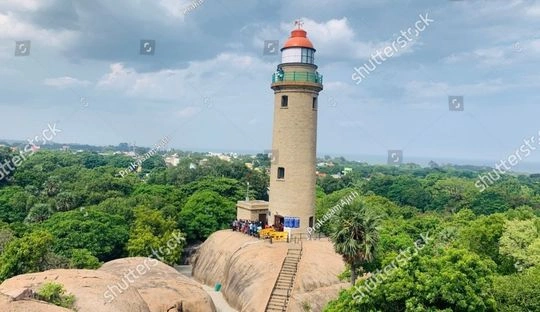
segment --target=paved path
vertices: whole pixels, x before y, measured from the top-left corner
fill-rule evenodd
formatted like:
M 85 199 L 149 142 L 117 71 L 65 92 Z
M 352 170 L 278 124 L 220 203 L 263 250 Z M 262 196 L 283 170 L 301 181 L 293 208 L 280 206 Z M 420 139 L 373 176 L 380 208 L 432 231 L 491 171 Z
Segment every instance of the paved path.
M 209 294 L 213 301 L 216 307 L 217 312 L 238 312 L 238 311 L 229 306 L 229 305 L 223 296 L 221 292 L 214 291 L 214 288 L 206 285 L 204 285 L 194 279 L 191 274 L 192 270 L 192 265 L 178 265 L 174 267 L 182 274 L 196 282 Z

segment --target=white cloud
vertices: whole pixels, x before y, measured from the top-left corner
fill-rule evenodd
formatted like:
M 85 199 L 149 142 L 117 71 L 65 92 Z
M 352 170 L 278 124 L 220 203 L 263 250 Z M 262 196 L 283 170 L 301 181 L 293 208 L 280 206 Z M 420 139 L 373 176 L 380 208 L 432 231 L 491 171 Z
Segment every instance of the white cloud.
M 15 10 L 30 11 L 34 11 L 51 3 L 54 0 L 3 0 L 0 4 L 0 9 L 7 10 Z
M 540 17 L 540 4 L 536 3 L 534 4 L 533 4 L 529 7 L 526 10 L 527 15 L 534 17 Z
M 528 40 L 518 41 L 502 45 L 494 46 L 489 48 L 477 49 L 470 52 L 464 52 L 450 55 L 442 60 L 446 63 L 472 62 L 480 66 L 491 67 L 499 67 L 502 65 L 508 65 L 523 62 L 530 62 L 535 59 L 540 59 L 540 39 L 532 39 Z
M 98 88 L 106 90 L 115 90 L 123 92 L 129 96 L 155 100 L 176 100 L 195 95 L 198 99 L 209 92 L 232 82 L 238 86 L 250 80 L 250 74 L 257 73 L 271 73 L 274 69 L 271 64 L 264 63 L 260 60 L 251 56 L 223 53 L 212 59 L 201 61 L 190 62 L 188 67 L 184 69 L 167 69 L 154 72 L 140 73 L 134 69 L 125 67 L 121 62 L 110 65 L 110 72 L 102 77 L 97 84 Z M 194 86 L 201 86 L 200 90 Z M 185 100 L 194 100 L 190 98 Z
M 194 116 L 200 112 L 202 108 L 193 106 L 189 106 L 187 107 L 182 109 L 176 112 L 176 114 L 178 117 L 185 118 L 189 118 Z
M 84 80 L 79 80 L 75 78 L 67 76 L 63 76 L 65 77 L 51 78 L 45 79 L 44 82 L 45 85 L 62 89 L 71 87 L 76 86 L 88 86 L 90 83 L 90 81 Z
M 444 98 L 450 95 L 479 96 L 483 96 L 496 94 L 518 86 L 517 84 L 511 84 L 503 82 L 501 79 L 495 79 L 484 82 L 456 85 L 451 85 L 445 82 L 421 81 L 411 81 L 404 86 L 405 92 L 405 98 L 409 99 L 414 102 L 415 100 L 422 99 Z
M 30 40 L 34 42 L 42 43 L 43 46 L 47 46 L 55 48 L 63 48 L 77 36 L 77 33 L 65 30 L 55 31 L 39 28 L 18 18 L 18 16 L 12 12 L 7 12 L 6 14 L 0 13 L 0 39 L 8 39 L 16 41 L 19 40 Z M 35 44 L 33 44 L 33 49 L 37 48 Z
M 183 20 L 185 10 L 189 10 L 196 6 L 204 5 L 205 0 L 192 0 L 194 1 L 186 0 L 159 0 L 159 4 L 166 12 L 170 16 L 178 18 L 180 16 Z
M 319 55 L 337 58 L 342 60 L 351 58 L 356 59 L 365 59 L 369 57 L 378 50 L 382 50 L 386 47 L 391 46 L 393 41 L 397 39 L 397 35 L 388 34 L 388 38 L 377 41 L 365 41 L 359 40 L 357 35 L 351 26 L 347 17 L 337 19 L 331 19 L 320 23 L 308 18 L 301 18 L 304 24 L 303 27 L 308 33 L 308 37 L 313 43 Z M 267 28 L 262 28 L 256 36 L 253 41 L 254 46 L 262 48 L 264 40 L 276 40 L 282 37 L 283 32 L 289 33 L 294 27 L 289 23 L 281 23 L 281 31 L 279 34 L 275 29 Z M 418 44 L 421 37 L 421 32 L 419 36 L 408 43 L 406 47 L 398 50 L 393 57 L 399 56 L 405 53 L 409 53 L 413 51 L 413 47 Z M 284 38 L 279 42 L 282 46 L 286 39 Z M 397 34 L 402 30 L 396 29 L 395 33 Z M 413 26 L 415 21 L 411 20 L 411 26 Z

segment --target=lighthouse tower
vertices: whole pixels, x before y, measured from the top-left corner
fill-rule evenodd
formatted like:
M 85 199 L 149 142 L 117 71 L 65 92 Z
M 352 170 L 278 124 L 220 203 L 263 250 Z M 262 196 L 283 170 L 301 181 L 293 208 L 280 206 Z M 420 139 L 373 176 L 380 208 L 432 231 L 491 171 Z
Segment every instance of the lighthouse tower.
M 314 223 L 316 174 L 315 175 L 316 160 L 317 122 L 318 98 L 319 92 L 323 89 L 322 77 L 317 71 L 317 67 L 314 62 L 314 56 L 315 50 L 300 22 L 296 22 L 298 28 L 293 30 L 290 37 L 286 42 L 281 50 L 282 60 L 272 78 L 271 87 L 274 91 L 274 116 L 272 149 L 273 153 L 270 176 L 269 211 L 269 223 L 282 226 L 293 233 L 306 233 L 308 227 L 313 227 Z

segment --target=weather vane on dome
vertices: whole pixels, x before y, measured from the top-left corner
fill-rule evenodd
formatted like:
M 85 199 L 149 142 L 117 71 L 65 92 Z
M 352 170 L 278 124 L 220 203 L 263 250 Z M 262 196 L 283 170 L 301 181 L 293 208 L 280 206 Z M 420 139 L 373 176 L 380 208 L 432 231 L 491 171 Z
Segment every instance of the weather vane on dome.
M 297 29 L 301 29 L 304 24 L 301 19 L 297 19 L 299 20 L 295 20 L 294 24 L 299 28 Z

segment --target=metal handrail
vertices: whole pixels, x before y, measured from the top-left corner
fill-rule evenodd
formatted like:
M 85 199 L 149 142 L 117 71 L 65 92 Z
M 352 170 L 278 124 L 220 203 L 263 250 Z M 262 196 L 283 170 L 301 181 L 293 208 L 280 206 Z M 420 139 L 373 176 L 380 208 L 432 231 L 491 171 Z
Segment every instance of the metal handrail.
M 272 83 L 278 82 L 289 81 L 310 82 L 322 84 L 323 82 L 323 76 L 318 73 L 304 72 L 282 72 L 278 73 L 274 73 L 272 76 Z

